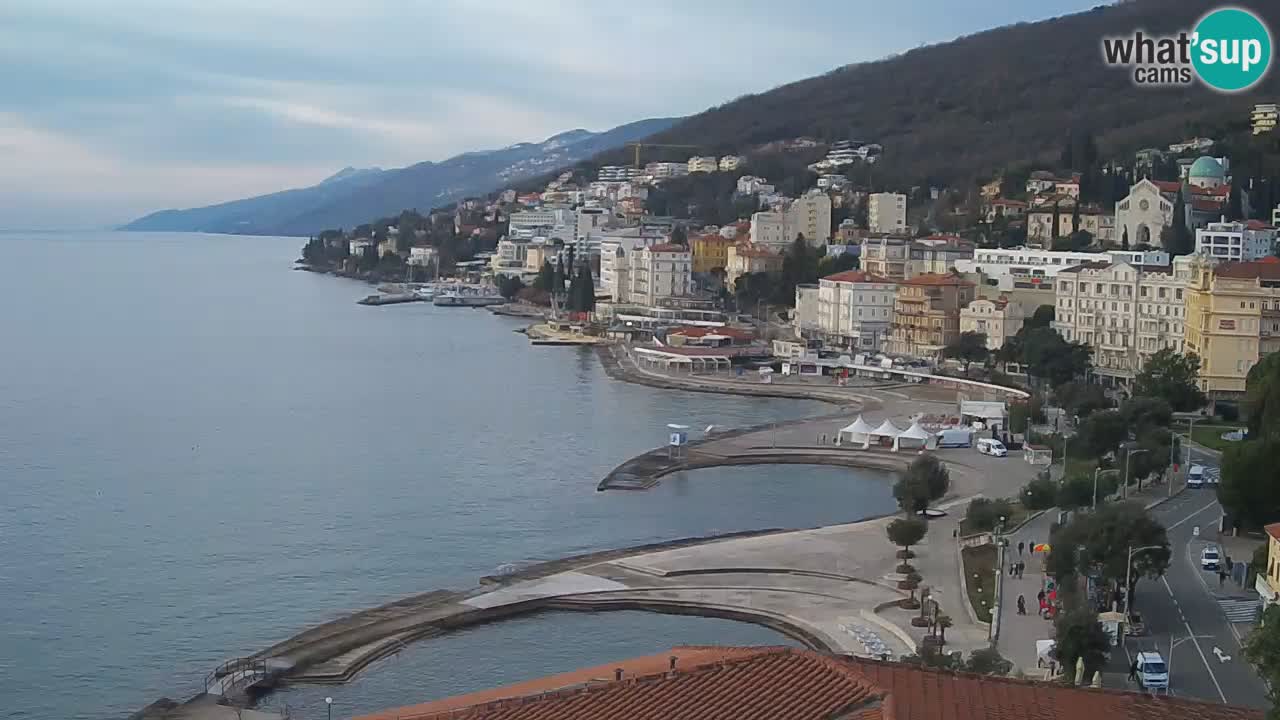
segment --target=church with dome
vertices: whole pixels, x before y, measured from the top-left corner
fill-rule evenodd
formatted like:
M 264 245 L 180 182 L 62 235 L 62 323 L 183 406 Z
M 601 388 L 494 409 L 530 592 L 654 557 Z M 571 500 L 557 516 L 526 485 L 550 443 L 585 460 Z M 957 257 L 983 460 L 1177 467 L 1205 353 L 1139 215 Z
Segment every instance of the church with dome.
M 1116 237 L 1122 241 L 1126 239 L 1132 247 L 1144 244 L 1159 245 L 1162 231 L 1173 224 L 1175 210 L 1180 195 L 1183 203 L 1184 221 L 1187 228 L 1193 231 L 1218 221 L 1227 211 L 1231 193 L 1231 179 L 1224 159 L 1202 156 L 1183 166 L 1183 181 L 1165 181 L 1142 179 L 1132 187 L 1129 195 L 1116 204 Z M 1242 202 L 1248 204 L 1247 193 L 1241 193 Z

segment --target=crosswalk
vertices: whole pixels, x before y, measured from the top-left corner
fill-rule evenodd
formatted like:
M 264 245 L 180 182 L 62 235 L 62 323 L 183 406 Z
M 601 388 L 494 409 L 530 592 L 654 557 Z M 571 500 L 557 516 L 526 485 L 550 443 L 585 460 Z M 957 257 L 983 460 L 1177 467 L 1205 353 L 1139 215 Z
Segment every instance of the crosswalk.
M 1215 466 L 1211 467 L 1206 466 L 1204 469 L 1204 474 L 1206 483 L 1211 484 L 1215 484 L 1219 483 L 1221 475 L 1221 469 Z
M 1239 598 L 1218 598 L 1217 602 L 1230 622 L 1237 623 L 1256 622 L 1261 609 L 1261 601 L 1257 599 Z

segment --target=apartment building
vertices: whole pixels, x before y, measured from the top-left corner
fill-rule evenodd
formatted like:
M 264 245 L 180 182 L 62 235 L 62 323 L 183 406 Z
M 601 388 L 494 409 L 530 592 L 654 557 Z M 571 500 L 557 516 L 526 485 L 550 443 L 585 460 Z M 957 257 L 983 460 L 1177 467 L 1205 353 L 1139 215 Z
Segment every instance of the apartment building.
M 771 193 L 775 191 L 774 185 L 768 184 L 765 178 L 749 175 L 744 175 L 738 179 L 736 186 L 736 193 L 742 195 L 749 195 L 761 193 Z
M 960 310 L 960 333 L 977 332 L 985 334 L 987 340 L 986 345 L 990 350 L 998 350 L 1021 329 L 1025 320 L 1024 311 L 1020 303 L 1014 302 L 1003 296 L 997 299 L 975 299 Z
M 1099 242 L 1113 242 L 1116 223 L 1114 216 L 1095 207 L 1083 206 L 1076 212 L 1073 199 L 1068 201 L 1041 205 L 1027 211 L 1027 238 L 1042 243 L 1047 243 L 1053 241 L 1054 217 L 1056 212 L 1057 218 L 1058 237 L 1067 237 L 1078 231 L 1086 231 Z
M 1167 266 L 1171 261 L 1168 253 L 1161 251 L 1111 251 L 1100 253 L 1042 250 L 1022 247 L 1005 249 L 975 249 L 972 258 L 956 260 L 955 269 L 964 273 L 979 273 L 997 281 L 997 285 L 1003 288 L 1012 287 L 1012 282 L 1030 282 L 1034 284 L 1049 281 L 1064 269 L 1088 263 L 1105 262 L 1126 262 L 1133 265 Z
M 942 350 L 957 339 L 960 333 L 960 311 L 975 298 L 975 287 L 973 283 L 955 274 L 925 274 L 906 280 L 897 287 L 888 352 L 895 355 L 940 358 Z
M 905 233 L 907 229 L 907 195 L 895 193 L 872 193 L 868 199 L 868 227 L 870 232 L 877 233 Z
M 794 239 L 794 235 L 788 236 L 788 230 L 786 216 L 783 212 L 761 211 L 753 214 L 751 218 L 751 236 L 754 243 L 760 246 L 777 250 L 782 250 L 789 246 Z
M 730 172 L 737 169 L 746 163 L 746 157 L 739 155 L 727 155 L 720 158 L 718 165 L 720 171 L 725 172 Z
M 913 241 L 909 248 L 909 261 L 906 269 L 907 277 L 925 274 L 944 274 L 950 272 L 959 261 L 972 259 L 975 251 L 974 243 L 955 236 L 935 235 Z
M 1264 258 L 1274 254 L 1277 234 L 1276 228 L 1256 220 L 1251 220 L 1246 223 L 1236 222 L 1222 222 L 1210 223 L 1204 228 L 1196 230 L 1196 239 L 1195 250 L 1197 254 L 1208 255 L 1222 262 L 1247 262 Z
M 718 232 L 700 234 L 689 239 L 693 260 L 693 273 L 709 273 L 716 269 L 726 270 L 728 265 L 728 249 L 737 242 L 736 238 L 727 237 Z
M 746 274 L 764 272 L 781 272 L 783 259 L 781 254 L 766 247 L 752 243 L 738 243 L 728 248 L 726 274 L 726 283 L 730 290 L 735 289 L 738 278 Z
M 692 257 L 687 246 L 671 243 L 665 243 L 641 248 L 629 254 L 629 288 L 626 301 L 652 306 L 661 298 L 686 297 L 692 294 Z
M 561 240 L 565 243 L 573 242 L 576 236 L 577 218 L 572 208 L 565 207 L 546 207 L 537 209 L 514 212 L 508 216 L 508 237 L 513 240 L 532 240 L 538 237 Z
M 1248 371 L 1264 356 L 1280 349 L 1280 259 L 1272 258 L 1251 262 L 1225 263 L 1214 267 L 1210 258 L 1198 257 L 1193 266 L 1193 276 L 1187 287 L 1185 345 L 1187 351 L 1194 352 L 1202 358 L 1199 376 L 1200 389 L 1214 398 L 1239 398 L 1245 391 Z
M 490 269 L 496 275 L 506 275 L 521 276 L 525 271 L 527 251 L 530 245 L 529 241 L 515 241 L 504 238 L 497 243 L 494 253 L 490 260 Z
M 1251 123 L 1253 134 L 1258 135 L 1274 131 L 1280 121 L 1280 106 L 1275 103 L 1261 103 L 1255 105 L 1251 113 Z
M 655 180 L 659 180 L 683 176 L 688 174 L 688 163 L 670 162 L 652 162 L 645 165 L 645 175 L 650 178 Z
M 861 268 L 874 275 L 897 281 L 905 280 L 908 276 L 909 245 L 911 240 L 901 236 L 885 235 L 867 236 L 863 239 L 861 255 Z
M 806 194 L 792 202 L 785 212 L 785 230 L 790 240 L 794 241 L 797 235 L 803 235 L 809 245 L 815 247 L 827 244 L 831 237 L 831 199 L 826 193 L 814 191 Z
M 600 284 L 612 297 L 616 301 L 626 301 L 630 288 L 630 256 L 641 248 L 666 243 L 669 235 L 641 227 L 628 228 L 604 231 L 600 237 Z
M 598 171 L 597 180 L 603 182 L 625 182 L 638 178 L 641 173 L 639 169 L 629 166 L 606 165 L 601 167 Z
M 898 284 L 891 280 L 861 271 L 846 271 L 821 278 L 817 286 L 817 304 L 816 335 L 829 344 L 852 351 L 875 352 L 880 350 L 889 334 Z
M 1187 286 L 1192 276 L 1193 256 L 1177 257 L 1171 267 L 1136 266 L 1128 263 L 1087 263 L 1062 270 L 1055 280 L 1055 320 L 1052 326 L 1067 340 L 1088 343 L 1093 350 L 1094 373 L 1112 383 L 1130 383 L 1151 355 L 1165 347 L 1179 353 L 1183 351 Z
M 713 156 L 692 156 L 687 162 L 687 171 L 689 174 L 698 173 L 715 173 L 718 169 L 718 159 Z

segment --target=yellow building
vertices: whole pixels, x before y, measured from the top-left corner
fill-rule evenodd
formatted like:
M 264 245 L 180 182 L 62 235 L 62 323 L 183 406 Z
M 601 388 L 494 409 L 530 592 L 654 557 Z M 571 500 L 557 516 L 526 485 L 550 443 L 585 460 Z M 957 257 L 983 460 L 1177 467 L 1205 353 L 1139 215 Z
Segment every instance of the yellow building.
M 727 238 L 718 233 L 708 233 L 690 238 L 690 244 L 693 256 L 693 273 L 708 273 L 717 268 L 722 269 L 727 269 L 729 248 L 736 243 L 734 239 Z
M 1264 527 L 1266 532 L 1268 547 L 1266 572 L 1258 574 L 1255 581 L 1255 588 L 1265 605 L 1270 605 L 1277 602 L 1277 594 L 1280 590 L 1280 523 L 1274 523 Z
M 749 243 L 739 243 L 729 247 L 726 269 L 726 282 L 730 290 L 735 289 L 738 278 L 745 274 L 763 272 L 778 272 L 782 270 L 783 259 L 781 255 L 766 248 Z
M 1247 374 L 1263 355 L 1280 349 L 1280 259 L 1270 258 L 1259 261 L 1230 263 L 1212 267 L 1205 261 L 1196 261 L 1187 290 L 1184 349 L 1198 354 L 1201 360 L 1199 379 L 1201 390 L 1215 397 L 1237 397 L 1245 392 Z
M 888 350 L 889 354 L 919 357 L 937 357 L 945 347 L 959 338 L 961 309 L 975 298 L 975 285 L 956 274 L 924 274 L 910 279 L 899 285 L 895 303 Z

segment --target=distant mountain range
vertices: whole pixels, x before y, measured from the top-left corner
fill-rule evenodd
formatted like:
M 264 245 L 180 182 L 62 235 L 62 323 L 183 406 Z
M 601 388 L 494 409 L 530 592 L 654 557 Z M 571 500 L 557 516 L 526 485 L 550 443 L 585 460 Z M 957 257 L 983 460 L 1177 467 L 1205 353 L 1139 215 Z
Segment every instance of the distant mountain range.
M 347 167 L 318 184 L 205 207 L 159 211 L 130 222 L 119 229 L 142 231 L 181 231 L 273 235 L 309 235 L 328 228 L 351 227 L 413 208 L 423 211 L 550 172 L 669 128 L 680 118 L 653 118 L 630 123 L 600 133 L 577 129 L 558 134 L 538 143 L 521 143 L 500 149 L 464 153 L 440 162 L 424 162 L 398 169 L 362 168 Z

